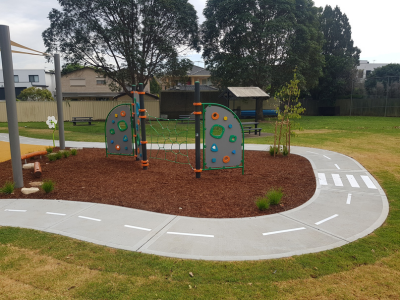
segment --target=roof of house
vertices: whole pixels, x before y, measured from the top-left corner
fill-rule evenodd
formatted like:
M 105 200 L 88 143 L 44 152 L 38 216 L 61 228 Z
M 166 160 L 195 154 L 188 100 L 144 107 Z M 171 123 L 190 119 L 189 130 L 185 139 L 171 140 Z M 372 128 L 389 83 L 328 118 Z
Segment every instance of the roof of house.
M 177 86 L 169 88 L 168 91 L 194 91 L 195 89 L 195 85 L 179 85 L 181 86 Z M 200 91 L 218 91 L 218 88 L 213 87 L 208 85 L 200 85 Z
M 192 69 L 186 74 L 189 76 L 211 76 L 210 72 L 207 70 L 201 67 L 193 65 Z
M 160 98 L 156 95 L 146 92 L 145 91 L 145 95 L 152 97 L 156 99 L 158 99 Z M 120 93 L 113 97 L 115 99 L 116 99 L 123 96 L 127 95 L 130 96 L 124 92 L 122 93 Z
M 64 93 L 63 91 L 62 96 L 62 97 L 66 97 L 70 98 L 77 97 L 79 98 L 84 97 L 114 97 L 119 94 L 118 93 L 108 92 L 92 92 L 84 93 L 86 92 L 74 93 Z
M 270 95 L 264 92 L 264 91 L 257 87 L 229 87 L 228 86 L 227 91 L 229 93 L 229 97 L 244 98 L 261 98 L 270 97 Z

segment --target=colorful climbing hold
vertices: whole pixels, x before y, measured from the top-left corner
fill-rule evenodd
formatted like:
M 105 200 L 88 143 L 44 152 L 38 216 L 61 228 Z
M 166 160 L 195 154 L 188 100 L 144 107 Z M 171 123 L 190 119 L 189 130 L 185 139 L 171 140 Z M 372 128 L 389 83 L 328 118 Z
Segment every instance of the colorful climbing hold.
M 115 114 L 115 118 L 119 117 L 118 116 L 118 114 Z
M 122 120 L 118 122 L 118 127 L 120 131 L 124 131 L 128 129 L 128 126 L 125 120 Z
M 114 129 L 110 129 L 110 134 L 113 135 L 115 134 L 115 130 Z
M 233 149 L 232 154 L 236 154 L 236 150 L 234 150 Z
M 233 142 L 231 143 L 236 142 L 237 138 L 237 136 L 233 135 L 232 134 L 229 138 L 229 142 Z
M 228 117 L 226 116 L 223 118 L 225 122 L 227 119 L 228 121 Z
M 125 150 L 128 150 L 128 147 L 126 145 Z
M 211 151 L 214 152 L 218 152 L 218 148 L 216 144 L 214 143 L 211 147 Z
M 232 124 L 230 124 L 227 126 L 231 129 L 233 127 Z
M 128 138 L 126 134 L 123 139 L 124 142 L 127 142 L 128 140 Z
M 216 162 L 216 158 L 212 158 L 212 163 L 215 163 Z
M 126 116 L 126 112 L 125 111 L 121 111 L 121 113 L 120 113 L 122 117 L 125 117 Z
M 111 140 L 111 144 L 114 144 L 114 142 L 115 141 Z
M 116 145 L 115 148 L 118 152 L 120 150 L 120 146 L 118 145 Z
M 112 124 L 115 124 L 115 120 L 112 120 Z
M 213 120 L 217 120 L 219 118 L 219 114 L 217 112 L 213 112 L 215 113 L 212 113 L 212 118 Z
M 223 162 L 226 163 L 228 163 L 230 161 L 230 157 L 228 156 L 224 156 L 223 158 Z
M 218 124 L 214 124 L 216 125 L 213 125 L 210 131 L 210 135 L 214 138 L 219 139 L 221 139 L 224 133 L 225 129 L 224 127 Z M 214 130 L 218 131 L 217 130 L 219 129 L 223 131 L 218 135 L 219 134 L 215 134 Z

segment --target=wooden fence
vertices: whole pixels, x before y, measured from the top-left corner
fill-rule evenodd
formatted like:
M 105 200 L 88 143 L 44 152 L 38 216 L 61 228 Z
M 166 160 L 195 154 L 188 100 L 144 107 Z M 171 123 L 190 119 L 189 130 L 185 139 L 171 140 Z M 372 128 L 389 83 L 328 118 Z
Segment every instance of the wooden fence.
M 63 105 L 64 121 L 70 121 L 74 117 L 91 117 L 95 120 L 105 120 L 108 114 L 112 108 L 119 104 L 125 103 L 125 101 L 63 101 Z M 33 102 L 17 101 L 17 108 L 18 122 L 45 122 L 48 116 L 55 116 L 57 119 L 57 105 L 55 101 L 41 102 Z M 155 100 L 145 100 L 145 107 L 151 116 L 160 117 L 160 105 L 159 100 L 153 99 Z M 0 102 L 0 122 L 7 122 L 6 103 L 4 102 Z

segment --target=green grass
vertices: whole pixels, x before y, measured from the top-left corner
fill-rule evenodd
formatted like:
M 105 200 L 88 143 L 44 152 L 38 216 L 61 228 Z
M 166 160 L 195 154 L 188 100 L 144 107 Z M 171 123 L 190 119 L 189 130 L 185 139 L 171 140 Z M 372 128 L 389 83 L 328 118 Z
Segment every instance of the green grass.
M 45 180 L 41 186 L 41 188 L 46 192 L 44 193 L 49 193 L 53 191 L 55 186 L 55 183 L 51 180 Z
M 15 184 L 12 182 L 6 182 L 0 189 L 0 193 L 7 194 L 11 194 L 13 193 Z
M 267 192 L 266 197 L 271 205 L 276 205 L 280 203 L 282 196 L 283 198 L 283 193 L 281 188 L 277 189 L 271 189 L 271 190 Z
M 259 197 L 255 202 L 255 203 L 257 207 L 260 211 L 263 211 L 268 209 L 270 205 L 270 202 L 267 197 Z
M 395 279 L 400 277 L 400 162 L 400 119 L 372 117 L 303 117 L 298 123 L 303 129 L 292 141 L 292 145 L 315 147 L 339 152 L 353 157 L 368 169 L 384 189 L 390 205 L 389 215 L 384 225 L 365 237 L 336 249 L 286 258 L 251 262 L 219 262 L 184 260 L 113 249 L 76 240 L 66 237 L 22 228 L 0 227 L 0 287 L 10 299 L 61 299 L 65 298 L 102 299 L 314 299 L 375 299 L 379 296 L 383 299 L 398 299 L 400 295 L 400 282 Z M 66 133 L 66 140 L 84 140 L 91 135 L 90 141 L 103 141 L 103 135 L 97 122 L 95 126 L 76 126 L 71 134 Z M 271 144 L 271 137 L 245 139 L 247 143 Z M 273 120 L 260 124 L 265 132 L 274 132 Z M 27 136 L 51 139 L 51 131 L 43 137 L 32 131 Z M 7 126 L 0 122 L 0 131 Z M 193 273 L 194 277 L 188 276 L 189 271 Z M 31 127 L 35 123 L 26 123 Z

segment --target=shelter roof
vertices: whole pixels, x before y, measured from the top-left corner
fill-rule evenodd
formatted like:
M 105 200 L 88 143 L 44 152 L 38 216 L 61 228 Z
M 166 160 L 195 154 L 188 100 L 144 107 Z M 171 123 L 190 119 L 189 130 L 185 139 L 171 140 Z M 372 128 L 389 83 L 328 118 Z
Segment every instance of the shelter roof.
M 228 87 L 226 93 L 228 92 L 229 93 L 229 97 L 244 98 L 268 98 L 271 96 L 270 95 L 264 92 L 264 91 L 257 87 Z

